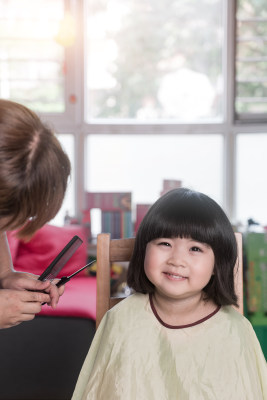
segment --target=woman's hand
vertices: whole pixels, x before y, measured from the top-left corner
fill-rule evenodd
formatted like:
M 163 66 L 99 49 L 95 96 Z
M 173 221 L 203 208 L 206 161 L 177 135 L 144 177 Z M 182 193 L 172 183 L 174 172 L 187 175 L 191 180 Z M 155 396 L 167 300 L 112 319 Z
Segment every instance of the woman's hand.
M 37 292 L 32 292 L 25 290 L 20 290 L 0 289 L 0 329 L 7 328 L 17 325 L 24 321 L 28 321 L 34 319 L 35 315 L 41 311 L 41 306 L 43 302 L 48 302 L 50 299 L 50 295 L 45 293 Z
M 59 297 L 64 293 L 64 286 L 58 288 L 52 283 L 48 281 L 42 282 L 38 280 L 38 276 L 33 274 L 14 271 L 7 241 L 6 234 L 0 231 L 0 328 L 6 328 L 17 325 L 24 321 L 32 320 L 41 310 L 42 303 L 46 303 L 55 309 L 59 299 Z
M 38 280 L 38 276 L 30 273 L 17 272 L 8 270 L 5 273 L 0 275 L 0 288 L 5 289 L 9 289 L 21 291 L 40 292 L 44 291 L 47 299 L 40 302 L 45 302 L 53 308 L 56 308 L 59 298 L 64 292 L 64 286 L 57 288 L 55 284 L 48 281 L 42 282 Z M 33 301 L 32 299 L 27 301 Z

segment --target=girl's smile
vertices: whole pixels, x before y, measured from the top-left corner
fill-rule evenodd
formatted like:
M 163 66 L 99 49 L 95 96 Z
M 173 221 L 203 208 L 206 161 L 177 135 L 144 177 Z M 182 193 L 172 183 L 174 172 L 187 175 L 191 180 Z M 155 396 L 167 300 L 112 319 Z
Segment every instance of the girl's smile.
M 187 279 L 188 278 L 181 275 L 176 274 L 167 272 L 164 272 L 164 273 L 168 279 L 173 280 L 179 280 L 179 281 Z

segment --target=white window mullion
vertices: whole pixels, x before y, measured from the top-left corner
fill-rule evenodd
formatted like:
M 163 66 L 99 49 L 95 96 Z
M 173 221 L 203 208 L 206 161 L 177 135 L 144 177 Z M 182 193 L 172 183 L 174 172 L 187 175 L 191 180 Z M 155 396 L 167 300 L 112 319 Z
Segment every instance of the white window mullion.
M 235 220 L 235 211 L 236 195 L 235 191 L 236 179 L 236 148 L 235 146 L 236 140 L 233 129 L 234 113 L 234 95 L 235 97 L 234 82 L 235 77 L 234 74 L 235 34 L 235 13 L 236 1 L 227 0 L 227 4 L 224 17 L 225 31 L 224 54 L 223 58 L 224 62 L 224 119 L 225 123 L 223 128 L 224 130 L 224 176 L 223 180 L 224 198 L 223 204 L 226 212 L 231 220 Z

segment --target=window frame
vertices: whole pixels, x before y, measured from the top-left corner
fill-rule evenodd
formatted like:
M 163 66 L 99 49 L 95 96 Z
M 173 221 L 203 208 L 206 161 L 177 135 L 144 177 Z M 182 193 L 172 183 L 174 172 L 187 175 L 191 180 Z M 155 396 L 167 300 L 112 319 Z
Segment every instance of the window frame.
M 71 131 L 77 132 L 82 124 L 83 116 L 83 105 L 84 107 L 82 86 L 84 70 L 83 67 L 83 63 L 80 63 L 80 59 L 83 52 L 83 23 L 79 24 L 76 24 L 76 36 L 74 44 L 64 49 L 65 55 L 65 63 L 66 69 L 65 80 L 64 95 L 65 111 L 61 113 L 40 113 L 45 119 L 56 127 L 58 133 L 67 133 Z M 82 2 L 70 0 L 63 0 L 65 5 L 65 12 L 70 12 L 75 21 L 83 21 L 83 11 Z M 75 101 L 72 101 L 73 96 L 75 97 Z
M 82 59 L 84 48 L 83 28 L 85 24 L 84 17 L 84 1 L 77 1 L 65 0 L 72 13 L 83 22 L 79 24 L 75 45 L 66 50 L 67 71 L 66 103 L 66 115 L 57 118 L 53 115 L 44 114 L 45 118 L 53 123 L 58 133 L 64 133 L 73 132 L 75 139 L 75 202 L 76 216 L 81 220 L 84 207 L 85 176 L 86 172 L 86 157 L 84 153 L 86 136 L 92 134 L 117 134 L 126 135 L 147 133 L 152 135 L 167 134 L 211 134 L 216 133 L 222 135 L 224 143 L 223 154 L 223 180 L 222 184 L 223 192 L 223 207 L 231 221 L 236 221 L 236 141 L 238 134 L 251 133 L 267 133 L 267 125 L 257 119 L 252 124 L 245 120 L 237 120 L 234 109 L 235 97 L 235 62 L 236 14 L 237 0 L 225 0 L 225 5 L 223 18 L 225 31 L 223 47 L 223 68 L 224 84 L 223 107 L 223 118 L 222 122 L 199 124 L 163 123 L 165 122 L 153 123 L 123 122 L 119 123 L 115 121 L 99 121 L 85 122 L 84 115 L 84 101 L 83 78 L 85 74 L 84 59 Z M 75 105 L 68 104 L 69 95 L 75 93 L 77 101 Z

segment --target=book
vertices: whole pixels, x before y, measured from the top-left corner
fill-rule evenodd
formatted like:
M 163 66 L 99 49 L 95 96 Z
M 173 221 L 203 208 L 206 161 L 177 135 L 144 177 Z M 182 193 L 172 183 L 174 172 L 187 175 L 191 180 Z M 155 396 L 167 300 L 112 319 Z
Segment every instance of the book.
M 133 233 L 131 205 L 131 192 L 86 192 L 86 210 L 83 211 L 84 217 L 84 221 L 89 225 L 91 221 L 90 216 L 90 211 L 93 209 L 101 209 L 101 232 L 111 234 L 111 239 L 115 239 L 131 237 Z

